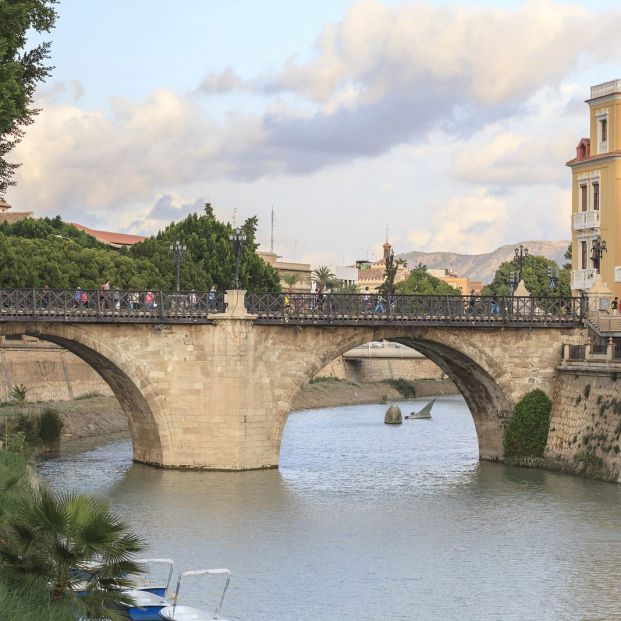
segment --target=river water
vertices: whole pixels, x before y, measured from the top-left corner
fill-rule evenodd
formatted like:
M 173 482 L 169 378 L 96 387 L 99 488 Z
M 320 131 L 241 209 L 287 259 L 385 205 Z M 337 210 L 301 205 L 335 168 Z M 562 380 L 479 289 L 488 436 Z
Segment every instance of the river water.
M 471 417 L 462 397 L 442 397 L 435 403 L 432 420 L 406 421 L 400 426 L 383 425 L 384 405 L 351 406 L 293 413 L 286 424 L 279 470 L 238 473 L 166 471 L 131 463 L 131 442 L 121 437 L 97 445 L 79 444 L 61 456 L 40 462 L 40 473 L 55 490 L 75 490 L 107 497 L 116 512 L 147 540 L 148 555 L 174 558 L 179 569 L 229 566 L 234 575 L 222 614 L 227 618 L 252 621 L 471 620 L 621 620 L 621 486 L 541 471 L 478 462 L 476 435 Z M 216 585 L 197 578 L 182 591 L 181 601 L 203 605 L 214 601 Z M 420 407 L 424 400 L 399 404 L 405 413 Z

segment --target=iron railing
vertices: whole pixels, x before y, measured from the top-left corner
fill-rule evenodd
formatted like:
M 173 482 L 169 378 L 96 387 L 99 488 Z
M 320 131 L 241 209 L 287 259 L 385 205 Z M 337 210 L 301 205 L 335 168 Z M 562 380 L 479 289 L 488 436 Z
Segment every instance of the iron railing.
M 276 324 L 378 325 L 386 324 L 512 327 L 563 327 L 581 325 L 586 314 L 585 300 L 578 298 L 484 297 L 397 295 L 385 298 L 363 294 L 322 294 L 246 293 L 246 311 L 257 316 L 254 322 Z M 172 292 L 163 291 L 14 289 L 0 291 L 0 321 L 21 321 L 25 320 L 79 322 L 188 323 L 210 322 L 212 315 L 225 311 L 223 293 L 195 291 Z
M 183 323 L 209 322 L 209 315 L 224 311 L 224 299 L 222 293 L 187 291 L 180 292 L 158 291 L 94 290 L 15 289 L 11 290 L 0 290 L 0 321 L 25 321 L 23 320 L 86 322 Z
M 348 324 L 374 325 L 379 324 L 452 325 L 467 326 L 558 327 L 582 325 L 586 309 L 584 300 L 579 298 L 496 297 L 486 296 L 469 297 L 451 296 L 396 295 L 385 298 L 363 294 L 321 294 L 247 293 L 246 304 L 248 312 L 257 316 L 256 323 L 321 324 L 343 325 Z

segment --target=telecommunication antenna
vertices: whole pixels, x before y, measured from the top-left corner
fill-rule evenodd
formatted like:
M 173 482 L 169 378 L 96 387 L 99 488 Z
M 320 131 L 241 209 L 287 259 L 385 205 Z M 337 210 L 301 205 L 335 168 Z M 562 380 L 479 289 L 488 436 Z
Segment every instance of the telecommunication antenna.
M 274 209 L 272 204 L 271 215 L 271 235 L 270 248 L 270 252 L 273 253 L 274 249 Z

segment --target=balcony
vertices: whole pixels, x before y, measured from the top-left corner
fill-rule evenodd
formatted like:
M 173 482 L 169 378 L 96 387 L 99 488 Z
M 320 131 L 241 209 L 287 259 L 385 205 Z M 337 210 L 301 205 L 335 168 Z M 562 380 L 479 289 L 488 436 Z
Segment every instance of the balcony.
M 621 80 L 614 80 L 608 82 L 597 85 L 591 87 L 591 99 L 615 93 L 621 92 Z
M 571 276 L 571 290 L 586 290 L 591 288 L 595 281 L 597 270 L 593 269 L 585 269 L 581 270 L 573 270 Z
M 574 213 L 572 217 L 573 229 L 576 231 L 580 230 L 600 227 L 600 210 L 592 210 L 590 211 L 578 212 Z

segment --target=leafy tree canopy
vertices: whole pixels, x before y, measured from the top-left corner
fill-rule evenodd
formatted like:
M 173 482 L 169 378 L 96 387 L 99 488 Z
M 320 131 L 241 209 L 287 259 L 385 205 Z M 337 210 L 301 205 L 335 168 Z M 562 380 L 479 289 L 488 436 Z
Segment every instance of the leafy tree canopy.
M 32 123 L 38 110 L 32 106 L 36 86 L 50 74 L 51 68 L 45 64 L 50 55 L 50 42 L 45 42 L 27 49 L 27 37 L 33 32 L 39 33 L 50 32 L 55 23 L 56 13 L 54 7 L 56 0 L 0 0 L 0 197 L 4 196 L 8 186 L 15 184 L 11 179 L 17 165 L 6 161 L 5 156 L 19 141 L 24 133 L 24 127 Z
M 98 289 L 104 281 L 110 280 L 113 288 L 142 290 L 151 289 L 171 290 L 175 287 L 176 270 L 169 248 L 171 242 L 178 240 L 187 246 L 188 252 L 181 265 L 181 285 L 183 289 L 209 290 L 214 283 L 219 290 L 230 288 L 233 283 L 235 264 L 234 252 L 228 235 L 233 231 L 230 225 L 217 221 L 210 212 L 203 215 L 191 214 L 179 223 L 173 223 L 161 232 L 128 250 L 114 250 L 74 227 L 64 223 L 60 218 L 28 219 L 12 224 L 0 224 L 0 288 L 39 288 L 46 284 L 52 288 L 72 288 L 78 286 L 87 289 Z M 248 239 L 242 249 L 240 265 L 240 279 L 242 287 L 255 291 L 280 291 L 278 274 L 256 254 L 255 234 L 257 222 L 256 218 L 250 218 L 242 225 Z
M 565 297 L 571 295 L 570 276 L 570 271 L 564 269 L 560 271 L 556 262 L 541 256 L 530 255 L 524 258 L 523 280 L 526 287 L 533 296 L 550 296 L 554 297 L 561 296 Z M 488 295 L 506 296 L 511 295 L 509 284 L 510 272 L 517 271 L 515 261 L 502 262 L 496 273 L 492 282 L 483 288 L 482 295 Z M 552 269 L 557 278 L 556 287 L 551 289 L 548 268 Z
M 429 273 L 425 265 L 420 264 L 412 269 L 407 279 L 395 285 L 395 289 L 398 294 L 442 295 L 460 295 L 461 291 Z

